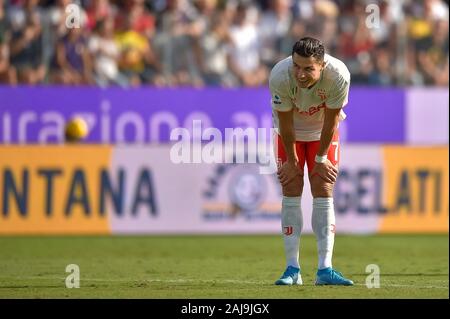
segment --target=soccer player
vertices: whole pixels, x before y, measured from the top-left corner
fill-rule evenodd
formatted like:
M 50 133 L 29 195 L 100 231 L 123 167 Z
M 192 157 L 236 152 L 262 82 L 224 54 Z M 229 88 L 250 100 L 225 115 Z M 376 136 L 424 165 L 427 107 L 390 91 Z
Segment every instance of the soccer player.
M 335 216 L 333 202 L 333 187 L 338 174 L 339 146 L 338 123 L 345 118 L 342 108 L 347 104 L 350 81 L 350 73 L 343 62 L 325 53 L 324 46 L 321 41 L 310 37 L 304 37 L 293 45 L 292 55 L 277 63 L 271 71 L 269 83 L 271 93 L 273 116 L 275 130 L 278 134 L 275 141 L 278 167 L 278 177 L 281 184 L 283 193 L 281 219 L 287 267 L 281 278 L 276 281 L 275 285 L 285 285 L 302 284 L 299 262 L 299 244 L 303 221 L 300 203 L 303 188 L 304 166 L 306 161 L 313 199 L 312 226 L 317 240 L 318 254 L 318 268 L 315 285 L 353 285 L 352 281 L 346 278 L 332 267 L 332 256 L 335 232 Z

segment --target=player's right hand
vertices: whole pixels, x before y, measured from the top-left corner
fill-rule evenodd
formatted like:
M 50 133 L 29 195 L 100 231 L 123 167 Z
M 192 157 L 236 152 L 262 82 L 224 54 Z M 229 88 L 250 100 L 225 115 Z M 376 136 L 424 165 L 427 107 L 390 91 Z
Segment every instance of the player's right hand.
M 338 170 L 336 166 L 334 165 L 327 159 L 327 161 L 323 163 L 315 163 L 315 164 L 310 176 L 318 175 L 324 180 L 328 183 L 334 184 L 336 181 L 338 174 Z
M 303 176 L 303 170 L 298 166 L 298 162 L 291 162 L 287 161 L 280 167 L 277 173 L 278 177 L 279 180 L 282 186 L 287 186 L 293 180 L 298 176 Z

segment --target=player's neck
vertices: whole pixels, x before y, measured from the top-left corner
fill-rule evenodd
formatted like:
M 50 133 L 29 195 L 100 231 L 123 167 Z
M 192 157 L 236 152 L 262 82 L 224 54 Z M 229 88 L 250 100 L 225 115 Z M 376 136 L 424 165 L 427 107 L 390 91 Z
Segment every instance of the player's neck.
M 323 72 L 322 70 L 319 78 L 319 79 L 312 84 L 308 87 L 306 88 L 309 90 L 313 88 L 317 83 L 321 81 L 323 73 Z
M 307 87 L 305 88 L 308 90 L 312 89 L 320 80 L 320 79 L 314 82 L 314 83 Z
M 315 82 L 311 85 L 308 87 L 307 88 L 308 90 L 315 86 L 318 81 Z

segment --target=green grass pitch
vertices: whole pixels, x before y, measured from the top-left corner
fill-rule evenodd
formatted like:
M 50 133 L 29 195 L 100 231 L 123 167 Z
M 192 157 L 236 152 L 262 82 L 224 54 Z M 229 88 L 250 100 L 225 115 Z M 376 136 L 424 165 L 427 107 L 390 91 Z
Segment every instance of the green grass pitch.
M 282 236 L 263 235 L 245 236 L 240 235 L 218 236 L 128 236 L 0 237 L 0 298 L 253 298 L 410 298 L 449 298 L 449 239 L 447 235 L 380 235 L 362 236 L 336 235 L 333 265 L 342 273 L 355 281 L 355 287 L 313 286 L 317 260 L 315 237 L 311 235 L 302 236 L 300 256 L 304 286 L 274 286 L 274 282 L 285 269 Z M 77 264 L 80 269 L 80 288 L 69 289 L 65 287 L 66 269 L 67 264 Z M 380 288 L 367 289 L 366 284 L 366 267 L 370 264 L 377 264 L 380 270 Z

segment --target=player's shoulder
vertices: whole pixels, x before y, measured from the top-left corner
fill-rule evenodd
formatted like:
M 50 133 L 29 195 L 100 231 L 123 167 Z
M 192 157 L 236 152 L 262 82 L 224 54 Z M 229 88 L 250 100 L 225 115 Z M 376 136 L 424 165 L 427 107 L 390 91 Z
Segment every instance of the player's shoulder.
M 326 64 L 325 69 L 324 76 L 326 81 L 330 83 L 340 82 L 344 82 L 349 85 L 350 81 L 350 73 L 345 63 L 338 59 L 330 55 L 326 54 L 324 59 Z
M 293 57 L 289 56 L 288 57 L 282 60 L 275 64 L 270 73 L 269 78 L 269 84 L 271 87 L 275 87 L 289 84 L 290 69 L 292 68 L 292 58 Z

